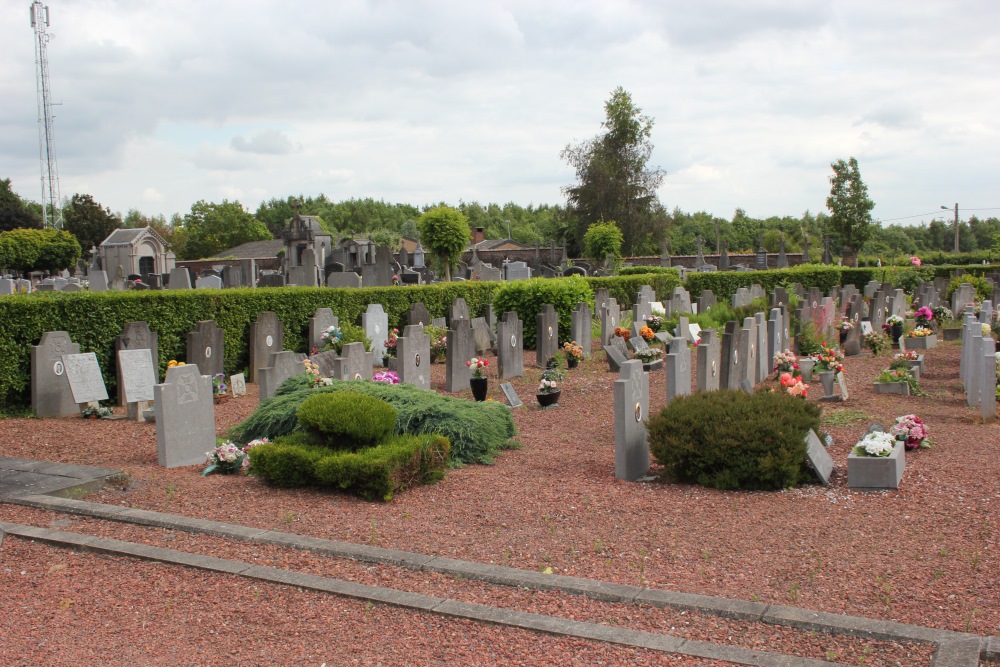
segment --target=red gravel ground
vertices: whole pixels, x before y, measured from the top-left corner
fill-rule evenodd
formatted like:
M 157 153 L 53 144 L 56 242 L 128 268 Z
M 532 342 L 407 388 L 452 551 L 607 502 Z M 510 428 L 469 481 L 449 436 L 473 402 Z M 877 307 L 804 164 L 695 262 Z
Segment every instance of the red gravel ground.
M 514 412 L 522 448 L 502 453 L 494 465 L 452 469 L 443 483 L 406 491 L 385 505 L 316 490 L 276 491 L 249 477 L 199 476 L 199 467 L 166 470 L 156 465 L 155 427 L 122 421 L 0 420 L 0 454 L 124 469 L 133 481 L 128 490 L 106 490 L 91 500 L 398 549 L 664 589 L 773 603 L 990 635 L 1000 632 L 997 502 L 1000 498 L 997 425 L 980 425 L 964 402 L 957 374 L 960 346 L 948 342 L 928 352 L 922 383 L 929 397 L 882 396 L 872 393 L 870 381 L 889 361 L 864 355 L 846 360 L 850 401 L 825 406 L 836 469 L 833 486 L 808 485 L 777 493 L 723 492 L 659 481 L 637 485 L 614 480 L 612 382 L 602 353 L 568 374 L 559 408 L 543 411 L 532 404 L 539 371 L 530 367 L 514 384 L 527 406 Z M 3 609 L 23 609 L 25 614 L 0 616 L 0 650 L 0 664 L 15 663 L 25 650 L 25 664 L 349 664 L 352 654 L 363 664 L 714 664 L 457 621 L 231 578 L 135 561 L 71 553 L 7 537 L 0 546 Z M 0 520 L 99 534 L 512 608 L 859 665 L 929 665 L 930 646 L 875 643 L 675 612 L 596 602 L 559 594 L 523 591 L 381 566 L 375 567 L 222 540 L 115 525 L 3 505 Z M 858 492 L 846 488 L 846 456 L 872 419 L 890 425 L 896 416 L 913 412 L 926 419 L 936 447 L 907 454 L 907 467 L 899 492 Z M 255 409 L 255 396 L 218 407 L 219 434 Z M 651 378 L 651 410 L 665 404 L 663 371 Z M 140 660 L 127 659 L 136 632 L 147 637 Z M 443 391 L 444 367 L 434 367 L 434 387 Z M 102 651 L 115 659 L 93 662 L 86 651 Z M 495 378 L 489 396 L 503 401 Z

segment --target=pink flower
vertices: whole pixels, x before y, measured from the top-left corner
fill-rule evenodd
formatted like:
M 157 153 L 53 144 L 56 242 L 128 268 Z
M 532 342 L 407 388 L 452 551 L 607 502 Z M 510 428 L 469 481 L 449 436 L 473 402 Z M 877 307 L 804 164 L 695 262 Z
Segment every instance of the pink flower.
M 913 266 L 918 267 L 922 266 L 922 262 L 919 257 L 915 256 L 914 256 L 910 258 L 910 262 Z

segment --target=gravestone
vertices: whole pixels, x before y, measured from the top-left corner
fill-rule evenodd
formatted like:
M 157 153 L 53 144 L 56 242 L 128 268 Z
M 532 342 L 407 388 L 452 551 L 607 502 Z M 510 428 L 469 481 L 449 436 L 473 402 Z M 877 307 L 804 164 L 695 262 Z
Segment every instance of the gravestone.
M 698 313 L 704 313 L 716 304 L 716 298 L 712 290 L 705 289 L 701 291 L 697 303 Z
M 258 380 L 260 397 L 262 401 L 273 396 L 281 384 L 290 377 L 304 373 L 305 369 L 303 362 L 305 358 L 304 354 L 283 350 L 271 354 L 268 365 L 258 370 Z
M 447 334 L 446 363 L 446 384 L 445 391 L 453 393 L 467 389 L 470 385 L 471 370 L 467 363 L 475 354 L 474 336 L 470 320 L 466 317 L 453 319 Z
M 475 352 L 475 356 L 481 356 L 491 351 L 495 341 L 495 337 L 486 322 L 486 319 L 482 317 L 472 318 L 471 324 L 472 328 Z
M 432 319 L 425 305 L 421 302 L 416 302 L 411 305 L 407 312 L 407 325 L 417 325 L 423 327 L 432 323 Z
M 670 353 L 665 356 L 666 382 L 666 399 L 668 404 L 675 396 L 691 394 L 691 353 L 686 340 L 682 338 L 675 338 L 670 347 Z
M 829 486 L 831 477 L 834 467 L 834 462 L 814 431 L 811 428 L 806 435 L 805 440 L 807 447 L 807 458 L 817 477 L 823 484 Z
M 864 286 L 864 295 L 865 299 L 871 299 L 874 295 L 881 287 L 881 283 L 875 280 L 871 280 Z
M 107 291 L 109 287 L 107 275 L 106 271 L 102 270 L 92 270 L 88 277 L 89 289 L 93 292 L 100 292 Z
M 905 320 L 907 308 L 907 301 L 905 292 L 901 289 L 896 289 L 893 293 L 890 306 L 890 314 Z
M 521 377 L 523 373 L 523 324 L 514 312 L 507 312 L 497 324 L 497 347 L 498 375 L 502 379 Z
M 524 406 L 511 382 L 503 382 L 501 385 L 501 389 L 511 408 L 516 408 Z
M 767 323 L 763 312 L 758 312 L 754 315 L 756 335 L 757 333 L 756 347 L 757 363 L 755 377 L 755 385 L 763 382 L 767 377 L 773 364 L 773 357 L 769 356 L 768 352 L 767 337 Z
M 68 379 L 74 402 L 78 404 L 95 403 L 107 400 L 108 396 L 99 364 L 95 353 L 90 353 L 67 354 L 62 356 L 66 377 Z
M 224 372 L 224 330 L 218 327 L 213 320 L 204 320 L 197 323 L 194 331 L 187 333 L 186 359 L 187 363 L 196 365 L 205 374 L 211 377 Z
M 874 330 L 880 332 L 882 331 L 882 325 L 885 324 L 887 316 L 887 297 L 885 292 L 878 290 L 872 298 L 869 316 Z
M 389 332 L 388 316 L 380 303 L 370 303 L 362 317 L 362 326 L 365 330 L 365 334 L 371 342 L 371 348 L 373 357 L 379 364 L 385 355 L 385 347 Z
M 847 401 L 849 397 L 848 388 L 846 382 L 846 377 L 842 371 L 836 374 L 837 384 L 840 390 L 840 401 Z
M 431 386 L 431 379 L 430 338 L 423 330 L 423 325 L 413 324 L 405 327 L 402 336 L 397 338 L 397 367 L 401 383 L 411 384 L 420 388 L 430 390 Z
M 589 304 L 585 302 L 579 302 L 572 314 L 571 335 L 571 339 L 583 348 L 584 356 L 590 358 L 592 342 L 592 313 Z
M 333 312 L 331 308 L 317 308 L 313 316 L 308 319 L 308 350 L 322 350 L 325 344 L 323 337 L 323 333 L 331 327 L 339 326 L 339 318 Z
M 739 323 L 734 320 L 730 320 L 726 323 L 721 342 L 720 371 L 720 389 L 738 389 L 742 370 L 740 362 L 739 345 L 740 334 L 739 329 Z
M 78 292 L 82 290 L 82 288 L 79 284 L 75 283 L 68 283 L 60 290 L 66 292 Z
M 0 278 L 0 295 L 9 295 L 14 293 L 16 288 L 14 280 L 10 278 Z
M 270 366 L 271 354 L 284 350 L 283 335 L 283 324 L 278 318 L 274 311 L 264 311 L 259 313 L 257 319 L 250 325 L 250 355 L 249 378 L 250 382 L 259 382 L 258 377 L 259 369 Z
M 356 288 L 361 287 L 361 278 L 355 271 L 334 271 L 329 274 L 326 279 L 326 286 L 329 288 Z M 270 277 L 265 275 L 261 277 L 261 286 L 271 286 L 264 283 L 266 278 Z M 284 282 L 284 276 L 278 276 L 283 284 Z
M 611 344 L 602 346 L 602 348 L 606 354 L 610 372 L 619 372 L 624 364 L 628 359 L 627 351 L 623 347 L 614 343 L 614 341 L 620 341 L 620 338 L 615 338 Z
M 699 391 L 714 391 L 720 389 L 720 382 L 721 370 L 719 360 L 719 339 L 715 329 L 702 330 L 699 344 L 696 349 L 697 365 L 697 387 Z
M 602 346 L 609 344 L 614 337 L 614 331 L 616 327 L 620 326 L 621 316 L 620 308 L 617 302 L 614 298 L 609 297 L 605 301 L 604 306 L 599 312 L 601 324 L 601 342 Z
M 648 418 L 649 404 L 649 375 L 643 370 L 641 361 L 631 359 L 622 365 L 620 377 L 614 384 L 615 444 L 615 475 L 617 479 L 634 481 L 648 473 L 650 461 L 645 422 Z
M 739 346 L 741 375 L 738 377 L 741 383 L 745 380 L 749 381 L 752 387 L 755 382 L 756 377 L 757 351 L 757 344 L 756 323 L 753 317 L 746 317 L 743 321 L 743 325 L 740 335 Z
M 969 283 L 961 283 L 952 295 L 951 306 L 952 312 L 956 318 L 959 317 L 965 305 L 974 302 L 976 298 L 976 289 Z
M 192 289 L 192 286 L 190 272 L 185 268 L 172 268 L 169 273 L 169 280 L 167 286 L 168 289 Z
M 549 358 L 558 354 L 559 348 L 559 331 L 558 314 L 552 304 L 545 304 L 536 319 L 537 323 L 536 342 L 536 362 L 538 366 L 544 368 Z
M 979 404 L 981 417 L 984 423 L 990 423 L 995 419 L 997 402 L 996 397 L 996 376 L 997 366 L 995 341 L 991 338 L 985 338 L 982 343 L 980 361 L 982 368 L 979 376 L 981 385 L 979 388 L 980 396 Z
M 464 298 L 458 297 L 452 303 L 449 310 L 449 325 L 454 323 L 457 320 L 471 320 L 469 308 Z
M 337 377 L 336 372 L 336 362 L 341 357 L 333 350 L 327 350 L 311 356 L 311 361 L 316 364 L 318 372 L 320 377 L 329 378 Z
M 788 343 L 783 338 L 783 333 L 784 329 L 782 321 L 782 310 L 779 308 L 771 308 L 767 324 L 767 345 L 769 364 L 767 371 L 769 375 L 774 367 L 774 358 L 777 353 L 782 352 L 787 348 Z
M 153 361 L 151 350 L 147 348 L 138 348 L 134 349 L 119 349 L 117 353 L 117 370 L 119 381 L 121 404 L 128 405 L 128 418 L 144 421 L 142 417 L 143 412 L 148 406 L 148 402 L 153 400 L 153 388 L 157 381 L 157 374 Z
M 679 285 L 675 288 L 671 297 L 671 313 L 678 313 L 682 315 L 691 314 L 692 312 L 690 295 L 688 291 Z
M 861 319 L 864 303 L 861 296 L 858 293 L 851 296 L 848 306 L 847 316 L 853 326 L 848 332 L 844 343 L 843 350 L 845 356 L 855 356 L 861 354 L 861 342 L 862 338 L 861 327 Z
M 599 318 L 602 309 L 610 296 L 609 291 L 605 288 L 599 288 L 595 290 L 594 301 L 594 312 Z
M 220 276 L 212 275 L 206 275 L 208 276 L 199 277 L 196 281 L 196 288 L 201 289 L 223 289 L 223 282 Z
M 448 325 L 447 324 L 447 319 L 444 317 L 439 317 L 437 318 L 432 318 L 431 325 L 442 329 L 446 329 Z
M 762 286 L 756 283 L 752 283 L 748 289 L 751 301 L 766 298 L 766 293 Z
M 330 377 L 342 380 L 371 380 L 373 376 L 372 355 L 366 350 L 363 342 L 346 343 L 342 348 L 341 356 L 333 360 L 333 368 Z
M 674 333 L 674 337 L 680 338 L 689 343 L 694 343 L 695 339 L 692 337 L 691 326 L 687 317 L 682 316 L 678 318 L 678 323 Z
M 201 374 L 197 366 L 189 363 L 183 366 L 176 366 L 168 369 L 164 383 L 153 386 L 156 409 L 157 448 L 159 465 L 167 467 L 178 467 L 205 463 L 205 453 L 214 449 L 216 445 L 216 427 L 211 377 Z
M 634 331 L 628 342 L 629 345 L 635 352 L 649 350 L 649 345 L 646 340 L 641 337 L 637 332 Z
M 633 317 L 635 322 L 644 322 L 651 317 L 652 313 L 650 302 L 646 301 L 639 301 L 638 299 L 642 297 L 642 291 L 637 296 L 637 300 L 633 307 Z
M 731 304 L 734 309 L 749 305 L 751 301 L 749 290 L 744 287 L 740 287 L 735 292 L 731 300 Z
M 72 392 L 65 376 L 65 365 L 61 358 L 65 355 L 79 354 L 80 345 L 72 342 L 66 331 L 44 332 L 38 346 L 32 346 L 30 355 L 31 359 L 31 406 L 36 416 L 41 418 L 70 416 L 79 413 L 79 407 L 73 398 Z
M 148 323 L 140 321 L 127 323 L 123 330 L 122 334 L 117 337 L 115 343 L 116 353 L 125 350 L 134 350 L 149 349 L 154 369 L 158 367 L 158 335 L 150 330 Z M 123 370 L 119 364 L 116 369 L 117 387 L 117 399 L 118 405 L 127 405 L 124 391 Z M 150 398 L 142 399 L 136 399 L 132 402 L 152 400 L 152 384 L 158 383 L 158 373 L 154 370 L 152 383 L 149 387 Z M 117 358 L 121 359 L 120 353 Z
M 238 373 L 230 376 L 230 390 L 233 397 L 242 397 L 246 395 L 246 385 L 244 373 Z

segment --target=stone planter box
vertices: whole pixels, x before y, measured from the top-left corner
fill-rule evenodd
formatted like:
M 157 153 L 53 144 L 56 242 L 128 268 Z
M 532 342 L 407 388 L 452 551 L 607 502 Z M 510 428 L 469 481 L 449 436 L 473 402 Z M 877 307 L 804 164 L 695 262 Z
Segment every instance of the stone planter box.
M 643 368 L 646 372 L 657 370 L 663 367 L 665 361 L 661 358 L 648 363 L 643 363 Z
M 873 489 L 897 489 L 905 467 L 904 447 L 902 441 L 897 441 L 891 454 L 886 457 L 859 456 L 851 452 L 848 457 L 848 476 L 847 485 L 852 488 Z
M 924 355 L 919 355 L 917 360 L 910 360 L 911 367 L 918 369 L 918 373 L 922 373 L 924 369 Z
M 942 331 L 944 341 L 956 341 L 961 339 L 961 328 L 947 328 Z
M 937 342 L 937 338 L 936 334 L 924 337 L 904 338 L 905 344 L 905 349 L 910 350 L 927 350 L 936 346 Z
M 883 383 L 875 382 L 873 385 L 875 393 L 888 394 L 897 394 L 905 396 L 909 396 L 910 392 L 909 384 L 905 382 Z

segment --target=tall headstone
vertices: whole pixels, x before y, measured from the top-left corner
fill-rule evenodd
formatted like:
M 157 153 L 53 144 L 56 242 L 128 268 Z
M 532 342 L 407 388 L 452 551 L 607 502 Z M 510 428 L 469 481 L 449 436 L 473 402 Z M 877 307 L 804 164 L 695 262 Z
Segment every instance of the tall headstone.
M 609 297 L 605 300 L 603 308 L 598 311 L 601 323 L 601 345 L 608 345 L 614 337 L 614 329 L 620 326 L 621 318 L 621 312 L 619 306 L 614 298 Z
M 536 348 L 536 361 L 537 365 L 544 368 L 548 359 L 558 354 L 559 348 L 558 342 L 559 338 L 559 331 L 558 314 L 552 304 L 545 304 L 537 317 Z
M 388 316 L 380 303 L 370 303 L 362 317 L 362 326 L 365 330 L 365 334 L 371 342 L 371 348 L 374 359 L 380 363 L 385 353 L 385 346 L 388 339 Z
M 523 324 L 514 312 L 507 312 L 497 324 L 497 348 L 498 374 L 501 379 L 515 378 L 523 376 Z
M 731 300 L 731 305 L 734 309 L 743 307 L 750 304 L 751 300 L 749 289 L 745 287 L 739 287 L 734 294 Z
M 278 318 L 274 311 L 264 311 L 259 313 L 256 321 L 250 325 L 250 353 L 249 382 L 257 382 L 259 369 L 267 367 L 270 363 L 271 354 L 282 351 L 284 347 L 283 336 L 283 324 Z
M 756 327 L 756 323 L 753 317 L 744 318 L 738 347 L 740 355 L 740 369 L 739 382 L 741 383 L 745 380 L 749 381 L 751 385 L 755 384 L 756 376 L 757 352 L 756 348 L 757 342 Z
M 718 268 L 719 271 L 730 271 L 730 260 L 729 260 L 727 243 L 724 239 L 720 243 L 720 254 Z
M 602 307 L 604 307 L 605 303 L 610 296 L 609 291 L 605 288 L 599 288 L 595 290 L 594 301 L 594 312 L 599 318 Z
M 690 295 L 687 290 L 680 286 L 674 288 L 671 298 L 671 312 L 675 314 L 687 315 L 692 313 L 691 302 Z
M 691 353 L 685 338 L 675 338 L 670 346 L 670 352 L 665 357 L 666 379 L 666 399 L 668 404 L 675 396 L 691 394 Z
M 402 336 L 397 338 L 397 366 L 401 382 L 414 385 L 420 388 L 429 390 L 431 386 L 430 359 L 430 338 L 423 330 L 423 325 L 413 324 L 405 327 Z
M 80 350 L 79 344 L 72 342 L 67 332 L 63 331 L 44 332 L 38 346 L 32 346 L 31 355 L 31 405 L 36 416 L 41 418 L 70 416 L 79 413 L 79 407 L 73 399 L 73 395 L 65 375 L 65 365 L 62 359 L 63 355 L 78 354 Z
M 201 289 L 223 289 L 223 282 L 221 276 L 211 275 L 207 275 L 198 278 L 196 281 L 196 288 Z
M 170 269 L 169 278 L 168 289 L 192 289 L 191 277 L 188 269 L 181 267 Z
M 302 374 L 305 370 L 304 364 L 305 354 L 284 350 L 271 354 L 268 367 L 260 368 L 258 377 L 260 400 L 264 400 L 273 396 L 282 383 L 292 376 Z
M 183 366 L 176 366 L 168 369 L 164 383 L 154 385 L 154 399 L 156 407 L 156 422 L 158 461 L 161 466 L 176 467 L 199 464 L 205 462 L 205 452 L 210 451 L 216 447 L 216 428 L 211 377 L 201 374 L 197 366 L 189 363 Z
M 757 312 L 754 316 L 757 337 L 756 346 L 756 355 L 757 363 L 755 377 L 755 385 L 763 382 L 767 377 L 773 364 L 772 362 L 773 358 L 769 356 L 768 352 L 767 337 L 767 322 L 763 312 Z
M 481 356 L 489 352 L 494 348 L 496 341 L 496 336 L 490 328 L 484 317 L 478 317 L 471 320 L 475 352 L 476 356 Z
M 698 313 L 704 313 L 716 304 L 716 298 L 712 290 L 705 289 L 701 291 L 700 295 L 697 301 L 698 309 Z
M 317 308 L 313 316 L 308 321 L 308 329 L 309 333 L 308 350 L 312 350 L 314 348 L 318 351 L 322 350 L 325 344 L 322 334 L 333 326 L 339 326 L 339 318 L 333 312 L 331 308 Z
M 699 344 L 696 349 L 697 363 L 697 387 L 699 391 L 714 391 L 719 389 L 721 372 L 719 348 L 719 338 L 715 329 L 702 330 Z
M 853 294 L 850 299 L 847 312 L 847 316 L 853 327 L 848 331 L 843 348 L 844 356 L 855 356 L 861 354 L 861 319 L 864 303 L 860 294 Z
M 454 300 L 449 309 L 449 326 L 455 321 L 460 319 L 469 320 L 471 319 L 468 305 L 463 297 L 459 297 Z
M 425 326 L 432 324 L 432 319 L 425 305 L 421 302 L 417 302 L 412 304 L 407 313 L 407 325 L 414 325 Z
M 996 350 L 996 342 L 990 337 L 983 339 L 979 363 L 983 365 L 980 375 L 979 401 L 980 415 L 985 423 L 990 423 L 995 419 L 997 406 L 996 395 L 996 373 L 997 369 Z
M 590 357 L 592 342 L 592 314 L 589 304 L 585 302 L 579 302 L 572 315 L 572 319 L 571 338 L 577 342 L 583 349 L 586 357 Z
M 741 378 L 741 369 L 739 347 L 740 334 L 738 321 L 731 320 L 726 323 L 721 343 L 721 362 L 720 389 L 738 389 Z
M 614 383 L 615 446 L 615 478 L 631 481 L 637 480 L 648 472 L 650 463 L 645 422 L 648 418 L 649 402 L 649 376 L 643 369 L 641 361 L 629 360 L 622 365 L 620 376 Z
M 116 351 L 129 350 L 139 350 L 146 349 L 150 351 L 150 356 L 155 370 L 158 366 L 158 335 L 151 331 L 147 322 L 141 321 L 127 323 L 122 332 L 116 339 Z M 125 388 L 123 370 L 119 363 L 116 372 L 118 405 L 126 405 Z M 153 385 L 158 381 L 158 373 L 154 370 L 153 379 Z M 151 400 L 152 383 L 147 390 L 151 398 L 140 400 L 147 401 Z M 137 399 L 130 402 L 136 402 L 141 399 Z M 140 358 L 133 355 L 133 359 Z M 135 361 L 136 365 L 142 361 Z M 117 358 L 121 359 L 120 353 Z
M 782 310 L 779 308 L 771 308 L 767 324 L 767 337 L 768 363 L 767 374 L 769 374 L 774 367 L 774 358 L 776 354 L 783 351 L 788 348 L 788 341 L 784 339 L 784 331 Z
M 194 364 L 206 374 L 211 377 L 224 372 L 224 330 L 218 327 L 214 321 L 210 320 L 197 321 L 195 329 L 187 334 L 186 358 L 188 364 Z
M 93 270 L 88 276 L 89 288 L 91 292 L 100 292 L 107 291 L 109 287 L 109 283 L 106 271 L 102 270 Z
M 446 363 L 446 391 L 454 393 L 468 388 L 471 375 L 470 369 L 466 364 L 475 354 L 474 339 L 471 322 L 468 318 L 457 318 L 452 320 L 451 326 L 447 334 Z

